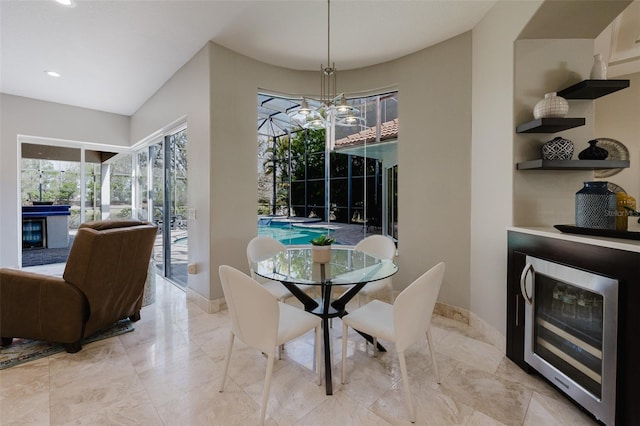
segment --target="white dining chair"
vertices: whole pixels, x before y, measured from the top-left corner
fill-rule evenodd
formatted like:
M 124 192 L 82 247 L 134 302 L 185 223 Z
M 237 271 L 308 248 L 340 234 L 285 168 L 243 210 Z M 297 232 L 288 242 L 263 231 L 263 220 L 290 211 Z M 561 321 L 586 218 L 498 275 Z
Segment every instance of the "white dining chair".
M 253 271 L 252 264 L 259 261 L 272 257 L 278 253 L 286 250 L 286 248 L 280 241 L 268 236 L 256 236 L 248 243 L 246 251 L 248 261 L 251 272 L 251 277 L 262 285 L 278 300 L 283 302 L 288 298 L 293 296 L 291 292 L 279 281 L 270 280 L 259 276 Z M 301 290 L 307 291 L 315 287 L 310 285 L 297 285 Z
M 392 260 L 395 258 L 396 248 L 394 241 L 389 237 L 381 235 L 372 235 L 363 239 L 355 245 L 354 250 L 364 252 L 380 259 L 387 259 Z M 390 277 L 385 279 L 367 283 L 357 294 L 358 305 L 362 307 L 362 296 L 369 302 L 370 296 L 386 288 L 389 295 L 389 301 L 393 303 L 394 298 L 392 278 Z
M 317 384 L 321 385 L 320 351 L 321 321 L 319 317 L 290 305 L 279 302 L 262 286 L 253 279 L 240 271 L 227 265 L 220 265 L 219 272 L 224 295 L 229 311 L 231 322 L 231 329 L 225 359 L 224 371 L 219 391 L 223 392 L 224 386 L 228 372 L 233 344 L 236 336 L 247 345 L 256 349 L 267 355 L 267 363 L 265 381 L 263 391 L 260 416 L 260 425 L 264 424 L 274 362 L 277 347 L 310 331 L 315 329 L 315 355 L 317 378 Z
M 280 241 L 268 236 L 256 236 L 248 243 L 246 251 L 252 278 L 258 282 L 274 296 L 278 301 L 283 302 L 293 295 L 281 282 L 267 279 L 259 276 L 255 273 L 252 267 L 252 263 L 269 258 L 287 249 Z M 296 285 L 303 291 L 308 291 L 314 288 L 310 285 Z M 278 358 L 281 359 L 284 348 L 284 344 L 279 351 Z
M 370 335 L 374 337 L 373 348 L 375 354 L 378 338 L 394 343 L 398 355 L 407 406 L 412 424 L 416 421 L 415 410 L 411 394 L 404 352 L 409 346 L 426 338 L 438 384 L 440 380 L 435 358 L 435 353 L 430 328 L 431 318 L 445 271 L 445 264 L 440 262 L 417 279 L 398 295 L 393 305 L 377 300 L 373 301 L 343 317 L 342 344 L 342 384 L 346 382 L 346 367 L 347 337 L 348 327 Z

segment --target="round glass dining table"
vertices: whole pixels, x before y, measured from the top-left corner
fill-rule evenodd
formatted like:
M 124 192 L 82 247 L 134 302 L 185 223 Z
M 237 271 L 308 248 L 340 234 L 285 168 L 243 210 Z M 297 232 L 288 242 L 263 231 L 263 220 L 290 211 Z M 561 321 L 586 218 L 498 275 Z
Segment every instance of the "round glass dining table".
M 304 306 L 305 310 L 321 317 L 323 327 L 326 394 L 332 395 L 331 362 L 331 354 L 329 330 L 329 318 L 346 316 L 346 304 L 368 283 L 390 277 L 398 271 L 397 265 L 391 260 L 377 258 L 369 254 L 346 247 L 332 246 L 330 263 L 319 263 L 312 261 L 312 246 L 291 248 L 251 264 L 252 270 L 259 276 L 282 283 Z M 298 284 L 315 285 L 319 286 L 321 298 L 313 298 L 299 288 Z M 337 299 L 332 298 L 332 290 L 333 286 L 350 286 Z M 373 342 L 372 337 L 364 333 L 359 333 L 369 341 Z M 384 347 L 378 345 L 378 350 L 385 351 Z

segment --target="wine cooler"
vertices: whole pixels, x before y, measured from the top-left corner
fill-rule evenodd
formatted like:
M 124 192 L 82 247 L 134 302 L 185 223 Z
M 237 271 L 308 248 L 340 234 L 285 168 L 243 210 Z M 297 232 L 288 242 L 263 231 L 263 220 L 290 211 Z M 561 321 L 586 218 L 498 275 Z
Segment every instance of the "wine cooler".
M 618 281 L 604 276 L 533 257 L 526 256 L 526 265 L 522 273 L 520 283 L 522 294 L 525 300 L 525 361 L 557 387 L 589 411 L 602 422 L 608 425 L 615 425 Z
M 46 218 L 31 218 L 22 220 L 22 249 L 37 248 L 42 248 L 46 247 Z

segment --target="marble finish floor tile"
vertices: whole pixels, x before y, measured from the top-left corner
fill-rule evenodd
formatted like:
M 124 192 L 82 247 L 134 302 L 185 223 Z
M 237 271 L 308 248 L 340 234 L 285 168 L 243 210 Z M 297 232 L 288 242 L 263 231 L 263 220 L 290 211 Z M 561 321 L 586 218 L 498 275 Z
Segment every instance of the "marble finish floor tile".
M 482 413 L 507 425 L 522 425 L 533 391 L 515 382 L 505 380 L 480 369 L 476 369 L 460 362 L 441 386 L 441 391 L 452 398 L 465 404 Z
M 157 276 L 156 302 L 144 308 L 133 332 L 89 344 L 76 354 L 59 353 L 50 357 L 0 371 L 0 425 L 258 425 L 262 390 L 266 369 L 266 357 L 236 339 L 224 392 L 219 392 L 230 325 L 228 311 L 208 314 L 187 299 L 183 290 Z M 539 377 L 527 374 L 510 361 L 478 329 L 434 315 L 432 329 L 441 384 L 437 382 L 427 345 L 413 345 L 406 353 L 409 381 L 417 412 L 417 425 L 459 425 L 482 426 L 515 425 L 589 425 L 597 423 Z M 373 355 L 371 345 L 366 345 L 362 337 L 349 329 L 347 352 L 347 382 L 340 384 L 342 322 L 336 318 L 330 330 L 334 395 L 325 395 L 324 383 L 318 387 L 313 366 L 314 335 L 309 333 L 287 344 L 281 360 L 275 362 L 265 424 L 274 426 L 305 425 L 410 425 L 398 360 L 392 345 L 382 341 L 389 351 Z
M 564 425 L 596 425 L 597 423 L 569 401 L 564 398 L 555 398 L 534 392 L 531 399 L 524 423 L 525 426 Z

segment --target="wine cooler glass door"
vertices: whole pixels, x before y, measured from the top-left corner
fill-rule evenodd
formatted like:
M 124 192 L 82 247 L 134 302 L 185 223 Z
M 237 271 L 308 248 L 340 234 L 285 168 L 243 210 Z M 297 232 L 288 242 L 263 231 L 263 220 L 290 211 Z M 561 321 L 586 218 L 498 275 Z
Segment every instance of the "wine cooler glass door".
M 606 424 L 614 424 L 615 387 L 618 281 L 610 278 L 536 258 L 527 256 L 527 266 L 522 274 L 521 288 L 526 301 L 525 314 L 525 361 L 546 377 L 560 389 L 572 397 Z
M 535 318 L 533 342 L 533 352 L 554 366 L 598 399 L 602 396 L 603 309 L 603 295 L 558 280 L 540 273 L 535 273 Z

